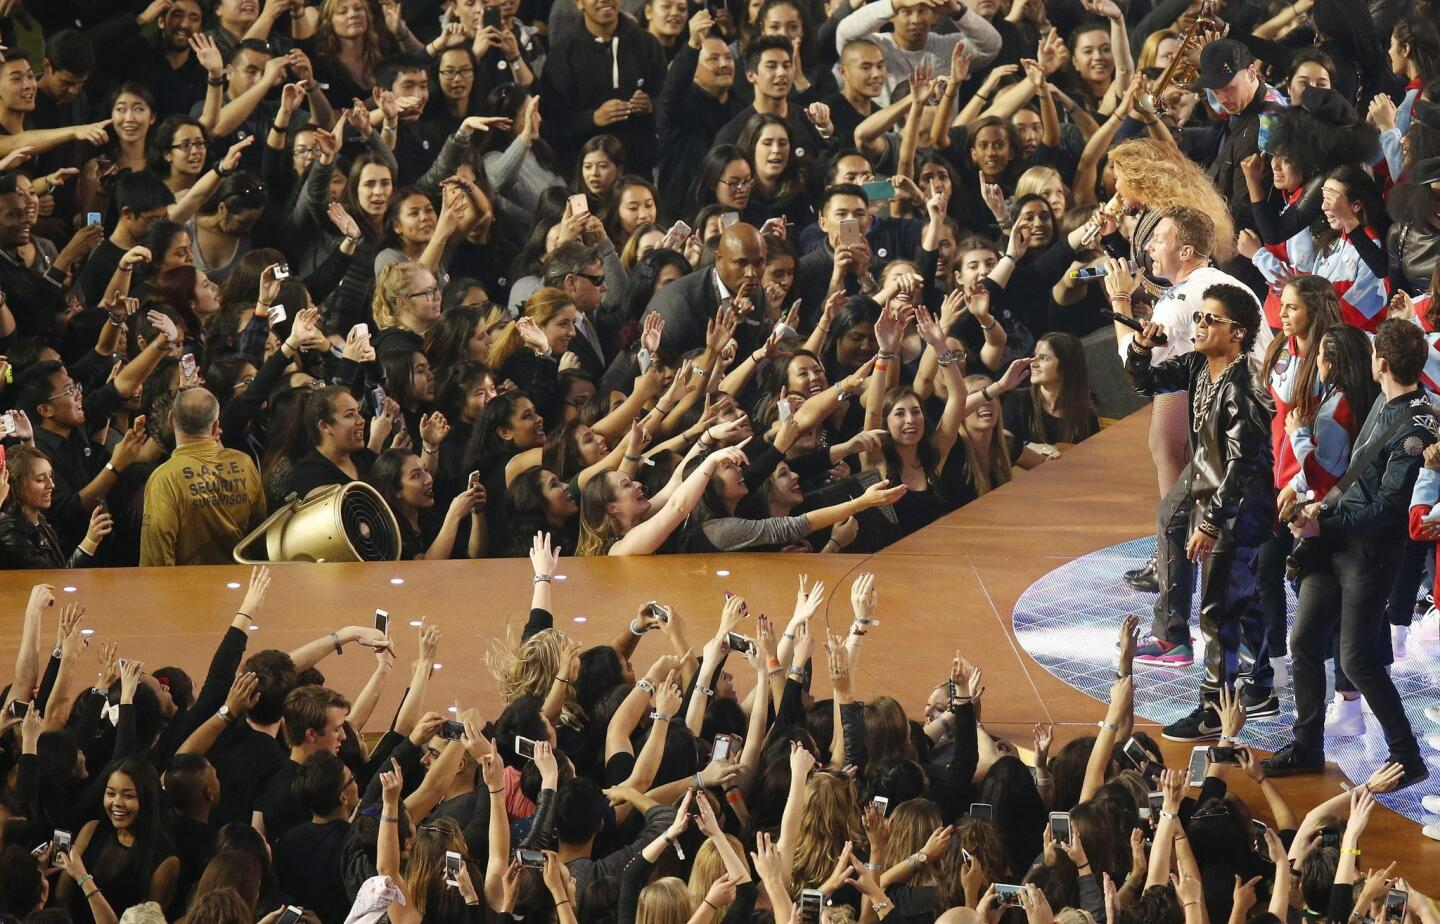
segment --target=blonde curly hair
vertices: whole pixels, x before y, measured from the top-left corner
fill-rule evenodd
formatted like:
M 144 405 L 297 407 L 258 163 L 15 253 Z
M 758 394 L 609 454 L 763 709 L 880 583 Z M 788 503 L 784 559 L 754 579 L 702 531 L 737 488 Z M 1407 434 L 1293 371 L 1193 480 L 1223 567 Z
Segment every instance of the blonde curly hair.
M 1175 205 L 1192 207 L 1210 216 L 1215 221 L 1215 251 L 1212 255 L 1218 260 L 1227 259 L 1235 254 L 1236 232 L 1227 202 L 1201 168 L 1166 144 L 1150 138 L 1140 138 L 1123 142 L 1109 152 L 1109 162 L 1142 200 L 1131 203 L 1154 211 Z
M 383 267 L 377 277 L 372 302 L 372 313 L 378 329 L 387 329 L 401 326 L 400 313 L 416 278 L 422 273 L 433 275 L 430 269 L 422 264 L 412 261 L 396 261 Z
M 552 628 L 542 630 L 517 645 L 510 632 L 503 642 L 497 640 L 485 657 L 486 664 L 496 679 L 503 700 L 507 705 L 528 694 L 545 699 L 560 668 L 560 663 L 572 641 L 568 634 Z M 562 707 L 561 721 L 573 727 L 579 727 L 585 715 L 576 700 L 573 686 L 567 686 L 566 701 Z

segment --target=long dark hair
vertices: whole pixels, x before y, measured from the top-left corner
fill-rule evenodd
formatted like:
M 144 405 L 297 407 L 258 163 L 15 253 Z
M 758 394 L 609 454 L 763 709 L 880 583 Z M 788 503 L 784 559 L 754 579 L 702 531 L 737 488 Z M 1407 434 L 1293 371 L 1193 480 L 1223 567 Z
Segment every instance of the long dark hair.
M 1375 181 L 1363 168 L 1355 164 L 1347 164 L 1330 171 L 1327 178 L 1344 184 L 1347 202 L 1357 201 L 1361 204 L 1360 227 L 1357 233 L 1373 230 L 1383 239 L 1390 223 L 1390 219 Z M 1339 238 L 1339 232 L 1325 225 L 1322 231 L 1314 235 L 1316 252 L 1322 252 Z
M 498 539 L 499 555 L 503 557 L 524 557 L 528 554 L 533 538 L 537 532 L 556 532 L 548 517 L 548 503 L 543 493 L 542 482 L 547 470 L 540 466 L 533 466 L 518 474 L 507 487 L 503 501 L 502 535 Z M 554 540 L 568 552 L 573 551 L 579 530 L 573 517 Z
M 1070 443 L 1079 442 L 1094 433 L 1089 377 L 1084 347 L 1079 339 L 1069 333 L 1053 332 L 1040 337 L 1039 342 L 1048 344 L 1056 357 L 1061 381 L 1056 406 L 1060 441 Z M 1044 402 L 1039 385 L 1031 384 L 1031 433 L 1044 434 Z
M 413 378 L 416 358 L 425 354 L 406 350 L 393 350 L 382 354 L 379 358 L 384 385 L 388 395 L 396 400 L 406 410 L 414 410 L 414 406 L 406 409 L 405 404 L 419 405 L 419 400 L 414 393 Z
M 1340 322 L 1325 330 L 1321 337 L 1320 346 L 1330 371 L 1326 383 L 1328 387 L 1344 394 L 1352 411 L 1350 428 L 1353 440 L 1380 391 L 1373 377 L 1371 367 L 1371 348 L 1368 336 L 1360 329 Z
M 1375 29 L 1374 23 L 1365 7 L 1350 0 L 1316 0 L 1310 13 L 1317 35 L 1332 43 L 1346 55 L 1357 69 L 1367 76 L 1378 68 L 1387 68 L 1388 54 Z
M 1295 382 L 1291 399 L 1300 416 L 1307 419 L 1313 415 L 1316 405 L 1316 386 L 1321 338 L 1326 331 L 1341 323 L 1339 300 L 1332 283 L 1322 277 L 1307 274 L 1292 278 L 1285 287 L 1293 289 L 1304 303 L 1309 316 L 1308 345 L 1306 353 L 1300 358 L 1300 366 Z M 1274 369 L 1282 350 L 1286 348 L 1285 337 L 1276 337 L 1267 350 L 1263 366 L 1267 374 Z
M 139 809 L 132 822 L 130 830 L 135 843 L 128 852 L 127 863 L 122 875 L 140 881 L 148 881 L 159 861 L 169 853 L 170 844 L 162 826 L 161 786 L 158 774 L 149 762 L 139 758 L 129 757 L 111 763 L 103 771 L 107 789 L 109 777 L 117 773 L 127 776 L 134 785 L 139 803 Z M 115 832 L 108 812 L 101 812 L 98 817 L 101 828 Z
M 903 464 L 888 430 L 888 417 L 893 409 L 902 399 L 913 398 L 919 406 L 925 423 L 925 432 L 917 447 L 917 457 L 925 473 L 928 488 L 938 500 L 942 498 L 942 491 L 939 467 L 940 455 L 933 442 L 934 427 L 925 410 L 925 402 L 909 385 L 896 385 L 886 392 L 882 408 L 881 425 L 886 431 L 882 439 L 885 476 L 893 486 L 903 483 Z
M 443 413 L 452 428 L 466 426 L 463 414 L 470 390 L 475 383 L 485 377 L 494 378 L 493 372 L 483 363 L 476 361 L 462 361 L 443 368 L 439 375 L 436 386 L 435 409 Z
M 1392 34 L 1397 45 L 1409 45 L 1408 58 L 1416 64 L 1419 79 L 1423 85 L 1427 85 L 1440 76 L 1440 34 L 1432 18 L 1434 13 L 1427 14 L 1413 9 L 1398 21 Z
M 739 147 L 729 144 L 712 146 L 706 153 L 695 172 L 695 178 L 688 195 L 689 207 L 684 210 L 688 213 L 695 212 L 708 205 L 715 204 L 714 188 L 730 163 L 741 160 L 751 166 L 753 176 L 754 167 L 750 156 Z M 697 230 L 703 231 L 703 226 L 697 226 Z
M 404 465 L 408 459 L 416 455 L 412 450 L 390 448 L 382 452 L 375 460 L 366 479 L 367 483 L 378 491 L 398 517 L 401 512 L 398 507 Z
M 436 322 L 425 333 L 425 351 L 432 368 L 439 370 L 468 361 L 466 345 L 484 317 L 479 309 L 460 306 L 444 311 Z
M 769 197 L 770 201 L 776 201 L 804 190 L 805 176 L 801 158 L 797 155 L 793 131 L 787 121 L 772 113 L 757 113 L 748 120 L 737 142 L 738 148 L 749 154 L 752 166 L 758 162 L 754 152 L 764 128 L 777 126 L 783 129 L 790 146 L 786 167 L 778 179 L 774 195 Z M 752 196 L 759 192 L 757 175 L 757 185 L 752 188 Z
M 519 450 L 513 442 L 501 436 L 499 432 L 500 426 L 506 426 L 515 413 L 520 399 L 529 397 L 518 391 L 511 391 L 497 396 L 488 402 L 485 409 L 475 423 L 465 452 L 463 470 L 479 470 L 487 477 L 506 463 Z

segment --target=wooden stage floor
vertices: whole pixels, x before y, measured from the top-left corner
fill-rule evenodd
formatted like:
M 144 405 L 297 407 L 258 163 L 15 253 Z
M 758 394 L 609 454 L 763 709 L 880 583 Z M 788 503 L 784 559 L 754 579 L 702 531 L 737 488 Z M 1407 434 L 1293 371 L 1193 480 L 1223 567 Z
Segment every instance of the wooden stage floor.
M 646 600 L 659 599 L 682 613 L 697 648 L 712 631 L 727 590 L 746 595 L 752 611 L 789 618 L 798 571 L 827 583 L 830 624 L 839 632 L 850 624 L 849 585 L 856 573 L 869 570 L 877 575 L 880 627 L 869 635 L 856 682 L 857 697 L 892 694 L 915 716 L 957 649 L 985 668 L 985 726 L 1028 748 L 1033 722 L 1056 725 L 1056 749 L 1071 738 L 1093 732 L 1105 706 L 1046 672 L 1018 646 L 1009 618 L 1016 599 L 1036 579 L 1074 557 L 1151 532 L 1156 486 L 1145 440 L 1149 411 L 1141 411 L 1049 464 L 874 556 L 741 554 L 615 559 L 561 559 L 565 582 L 555 584 L 556 624 L 590 645 L 611 639 Z M 431 708 L 475 705 L 492 718 L 500 705 L 495 682 L 483 663 L 490 644 L 524 624 L 531 590 L 528 560 L 279 566 L 250 647 L 292 648 L 345 624 L 369 625 L 376 607 L 388 609 L 401 660 L 368 729 L 377 731 L 397 706 L 417 643 L 409 622 L 425 617 L 442 627 L 440 669 L 432 685 Z M 248 568 L 216 566 L 169 570 L 143 569 L 8 573 L 0 583 L 0 608 L 11 615 L 0 627 L 0 660 L 11 665 L 30 585 L 44 580 L 74 591 L 58 596 L 86 604 L 96 640 L 116 639 L 122 656 L 141 659 L 151 668 L 177 663 L 199 681 L 217 641 L 242 599 Z M 1367 867 L 1398 858 L 1400 872 L 1428 894 L 1440 893 L 1440 842 L 1426 840 L 1412 821 L 1381 807 L 1364 842 Z M 353 696 L 373 669 L 373 658 L 353 650 L 320 664 L 329 684 Z M 1342 776 L 1333 768 L 1325 775 L 1280 782 L 1298 813 L 1338 792 Z M 1258 789 L 1236 771 L 1231 785 L 1267 818 Z M 643 666 L 661 651 L 658 637 L 643 640 L 635 660 Z M 1189 746 L 1166 745 L 1169 765 L 1184 766 Z M 53 644 L 54 620 L 44 630 L 44 645 Z M 815 692 L 826 696 L 822 676 Z

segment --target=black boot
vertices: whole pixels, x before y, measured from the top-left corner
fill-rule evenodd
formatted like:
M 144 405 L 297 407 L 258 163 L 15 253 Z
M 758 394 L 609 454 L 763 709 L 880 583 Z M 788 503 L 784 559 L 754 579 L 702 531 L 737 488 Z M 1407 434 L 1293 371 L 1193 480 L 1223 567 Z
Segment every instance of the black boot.
M 1134 589 L 1149 593 L 1158 593 L 1159 587 L 1157 572 L 1157 557 L 1153 553 L 1145 564 L 1139 568 L 1126 571 L 1124 575 L 1125 582 Z

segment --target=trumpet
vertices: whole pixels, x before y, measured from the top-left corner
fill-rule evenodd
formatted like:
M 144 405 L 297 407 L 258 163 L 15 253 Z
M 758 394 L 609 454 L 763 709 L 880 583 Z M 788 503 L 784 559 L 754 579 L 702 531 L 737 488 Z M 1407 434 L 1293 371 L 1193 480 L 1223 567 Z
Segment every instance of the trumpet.
M 1199 68 L 1198 58 L 1201 38 L 1206 32 L 1217 31 L 1223 36 L 1228 29 L 1228 25 L 1215 14 L 1213 0 L 1200 0 L 1200 4 L 1190 24 L 1181 35 L 1180 44 L 1175 50 L 1173 57 L 1152 88 L 1141 94 L 1139 102 L 1148 112 L 1155 113 L 1166 89 L 1173 85 L 1185 90 L 1191 90 Z

